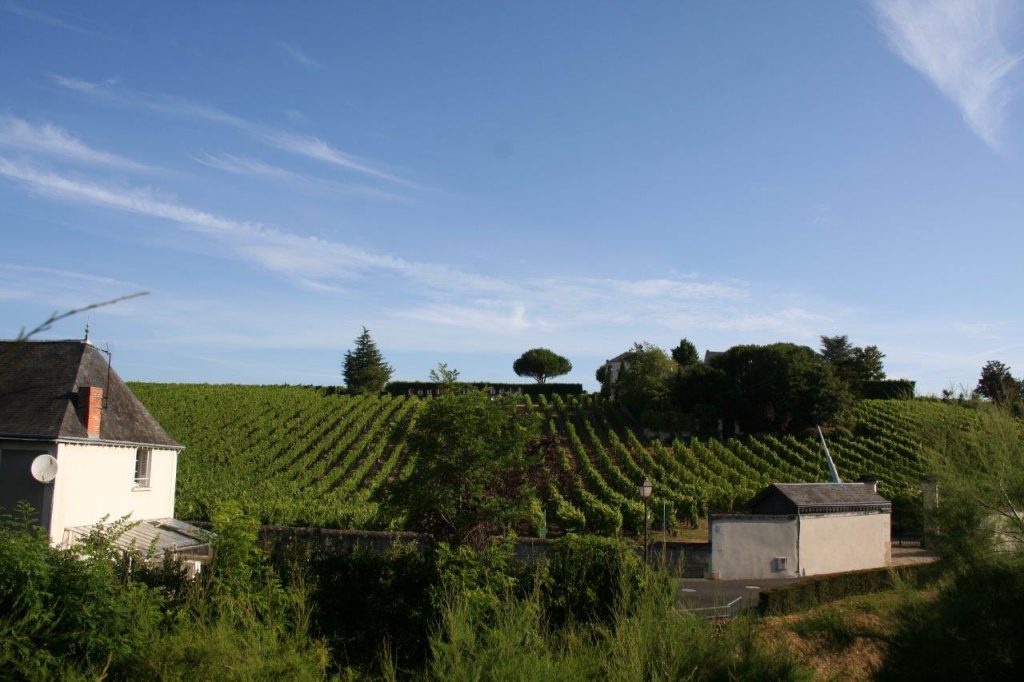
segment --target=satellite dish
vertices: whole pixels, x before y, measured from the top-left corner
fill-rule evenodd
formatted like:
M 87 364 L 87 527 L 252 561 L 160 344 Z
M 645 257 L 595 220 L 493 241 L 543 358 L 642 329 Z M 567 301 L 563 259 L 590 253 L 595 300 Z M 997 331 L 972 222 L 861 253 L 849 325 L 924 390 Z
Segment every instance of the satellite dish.
M 33 478 L 42 483 L 48 483 L 54 480 L 57 474 L 58 466 L 57 459 L 48 454 L 43 454 L 38 456 L 33 460 L 30 468 Z

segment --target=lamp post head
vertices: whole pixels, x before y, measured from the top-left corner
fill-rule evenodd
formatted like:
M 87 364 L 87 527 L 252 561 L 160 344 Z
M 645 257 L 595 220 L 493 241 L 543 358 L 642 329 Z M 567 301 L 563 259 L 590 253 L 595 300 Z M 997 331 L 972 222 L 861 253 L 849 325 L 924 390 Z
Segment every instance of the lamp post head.
M 643 483 L 639 487 L 639 491 L 641 496 L 644 500 L 649 499 L 651 495 L 653 490 L 653 485 L 649 478 L 645 476 Z

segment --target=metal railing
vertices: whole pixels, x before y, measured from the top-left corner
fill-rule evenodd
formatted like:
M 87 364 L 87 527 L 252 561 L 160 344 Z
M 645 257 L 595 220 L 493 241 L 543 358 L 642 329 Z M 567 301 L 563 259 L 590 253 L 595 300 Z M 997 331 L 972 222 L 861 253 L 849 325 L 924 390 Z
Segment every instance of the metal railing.
M 746 605 L 745 601 L 745 597 L 737 597 L 727 604 L 713 607 L 703 607 L 688 609 L 685 610 L 706 619 L 727 618 L 735 617 L 744 611 L 754 607 Z

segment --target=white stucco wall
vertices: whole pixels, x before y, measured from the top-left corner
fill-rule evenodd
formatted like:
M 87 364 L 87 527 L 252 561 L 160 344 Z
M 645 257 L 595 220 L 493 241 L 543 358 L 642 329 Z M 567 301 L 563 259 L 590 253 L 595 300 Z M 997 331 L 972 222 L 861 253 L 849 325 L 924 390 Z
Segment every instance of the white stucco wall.
M 746 579 L 791 577 L 797 575 L 798 541 L 797 521 L 795 516 L 764 516 L 710 517 L 711 561 L 711 576 L 717 579 Z M 776 558 L 787 558 L 786 570 L 777 570 Z
M 59 443 L 56 450 L 58 473 L 54 485 L 50 527 L 51 542 L 58 544 L 64 540 L 64 528 L 94 524 L 108 514 L 111 521 L 128 514 L 133 519 L 145 519 L 173 517 L 174 509 L 177 451 L 153 448 L 151 459 L 151 480 L 149 489 L 135 489 L 134 479 L 136 447 L 83 443 Z
M 814 575 L 883 567 L 891 562 L 891 515 L 887 513 L 806 514 L 800 517 L 800 567 L 803 575 Z

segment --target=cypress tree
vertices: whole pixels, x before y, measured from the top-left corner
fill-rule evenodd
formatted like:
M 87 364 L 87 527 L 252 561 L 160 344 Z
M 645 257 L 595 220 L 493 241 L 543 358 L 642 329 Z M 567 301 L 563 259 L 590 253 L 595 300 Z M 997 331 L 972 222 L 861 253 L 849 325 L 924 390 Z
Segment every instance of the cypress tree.
M 346 387 L 351 391 L 361 393 L 372 393 L 381 391 L 389 380 L 394 369 L 386 363 L 376 344 L 371 337 L 367 328 L 363 327 L 362 333 L 355 341 L 355 350 L 346 351 L 344 358 L 342 373 Z

